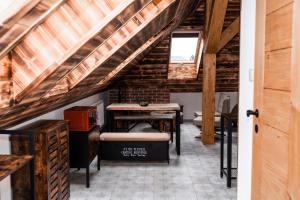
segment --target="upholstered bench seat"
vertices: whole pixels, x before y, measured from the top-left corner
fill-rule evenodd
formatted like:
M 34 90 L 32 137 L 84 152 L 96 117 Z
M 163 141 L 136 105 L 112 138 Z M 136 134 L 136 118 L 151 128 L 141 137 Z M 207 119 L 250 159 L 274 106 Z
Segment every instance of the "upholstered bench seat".
M 105 132 L 107 133 L 102 133 L 100 136 L 100 141 L 169 141 L 170 139 L 170 135 L 167 133 L 119 133 Z
M 100 135 L 100 156 L 101 160 L 123 160 L 146 161 L 169 161 L 169 145 L 170 135 L 167 133 L 124 133 L 106 132 L 101 134 Z

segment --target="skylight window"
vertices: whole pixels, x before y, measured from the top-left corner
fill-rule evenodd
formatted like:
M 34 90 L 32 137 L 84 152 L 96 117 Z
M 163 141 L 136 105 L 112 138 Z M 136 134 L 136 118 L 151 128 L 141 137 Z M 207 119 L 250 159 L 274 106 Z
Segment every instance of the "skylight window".
M 170 63 L 195 63 L 197 55 L 196 51 L 197 51 L 198 42 L 199 38 L 199 33 L 173 33 L 172 36 L 171 44 L 171 48 Z

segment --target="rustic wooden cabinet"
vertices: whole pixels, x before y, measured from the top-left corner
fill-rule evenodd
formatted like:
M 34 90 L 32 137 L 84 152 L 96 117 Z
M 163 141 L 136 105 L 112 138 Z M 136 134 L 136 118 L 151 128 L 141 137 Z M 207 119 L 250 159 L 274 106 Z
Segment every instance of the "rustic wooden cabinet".
M 35 166 L 35 200 L 62 200 L 69 199 L 70 194 L 69 177 L 69 137 L 68 122 L 61 120 L 42 120 L 29 125 L 17 131 L 22 131 L 32 133 L 34 138 Z M 30 200 L 30 192 L 31 188 L 27 182 L 30 181 L 29 168 L 25 168 L 12 175 L 13 200 Z M 11 136 L 11 149 L 13 154 L 28 154 L 30 151 L 29 138 L 22 136 Z

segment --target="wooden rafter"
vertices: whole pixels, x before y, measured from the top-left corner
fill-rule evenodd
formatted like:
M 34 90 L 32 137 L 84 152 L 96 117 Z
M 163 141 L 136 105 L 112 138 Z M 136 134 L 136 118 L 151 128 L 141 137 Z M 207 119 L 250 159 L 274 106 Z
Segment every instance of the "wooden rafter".
M 176 16 L 170 24 L 162 30 L 159 34 L 152 37 L 142 46 L 137 50 L 133 53 L 115 69 L 110 73 L 98 82 L 99 87 L 107 87 L 127 72 L 130 68 L 130 66 L 137 64 L 148 53 L 160 42 L 166 37 L 172 33 L 182 21 L 180 20 L 185 17 L 181 17 L 183 16 L 187 17 L 188 13 L 187 10 L 186 10 L 182 8 L 193 7 L 198 7 L 198 3 L 194 4 L 188 4 L 192 2 L 185 1 L 181 1 L 178 6 L 175 16 Z
M 11 55 L 9 54 L 1 59 L 0 60 L 0 108 L 3 108 L 9 106 L 11 102 L 12 98 L 12 92 L 11 73 L 12 64 L 11 61 Z
M 71 84 L 66 86 L 71 90 L 77 86 L 77 85 L 81 85 L 88 84 L 89 80 L 88 76 L 97 72 L 96 68 L 101 70 L 101 66 L 106 64 L 109 59 L 116 58 L 115 54 L 118 54 L 120 49 L 125 47 L 128 42 L 131 41 L 147 27 L 154 22 L 152 21 L 162 15 L 163 12 L 166 17 L 167 11 L 175 2 L 175 0 L 168 0 L 166 1 L 162 1 L 156 6 L 159 8 L 152 8 L 152 6 L 146 7 L 143 9 L 132 18 L 133 20 L 132 22 L 130 21 L 123 27 L 119 30 L 125 29 L 129 29 L 130 34 L 127 37 L 120 40 L 112 46 L 111 50 L 107 49 L 105 55 L 99 55 L 100 52 L 103 52 L 103 50 L 105 43 L 101 46 L 99 46 L 99 49 L 95 49 L 94 54 L 90 54 L 90 58 L 92 55 L 94 58 L 89 60 L 93 60 L 95 62 L 88 62 L 89 57 L 87 57 L 83 63 L 86 65 L 79 65 L 75 68 L 68 74 L 66 76 L 67 81 L 63 79 L 61 80 L 61 84 L 67 82 L 71 82 Z M 136 15 L 146 15 L 143 17 L 147 17 L 142 21 L 135 22 L 137 19 Z M 53 91 L 53 94 L 57 95 L 57 92 Z M 110 37 L 106 42 L 110 41 Z M 127 52 L 124 56 L 128 56 Z M 108 73 L 107 69 L 103 69 Z M 72 83 L 72 79 L 76 81 Z M 148 32 L 147 35 L 152 34 Z M 114 61 L 119 62 L 118 59 Z M 150 16 L 149 13 L 153 13 Z M 145 37 L 144 33 L 142 37 Z
M 9 0 L 11 1 L 5 1 L 0 3 L 0 36 L 4 34 L 6 32 L 26 14 L 42 0 L 33 0 L 29 1 L 25 0 L 21 1 Z
M 205 53 L 215 53 L 217 52 L 221 36 L 223 26 L 226 13 L 227 6 L 228 4 L 228 0 L 214 0 L 214 1 L 210 15 L 210 18 L 208 27 L 207 34 L 205 37 Z
M 113 70 L 103 79 L 97 84 L 100 86 L 107 86 L 113 79 L 117 77 L 120 72 L 129 65 L 134 63 L 133 62 L 139 57 L 144 54 L 145 50 L 146 51 L 163 38 L 169 34 L 170 34 L 173 28 L 173 24 L 175 23 L 171 23 L 168 27 L 156 35 L 151 38 L 133 53 L 125 60 Z
M 121 21 L 126 21 L 132 16 L 127 13 L 135 13 L 147 4 L 151 0 L 131 0 L 129 1 L 124 1 L 124 3 L 120 4 L 102 20 L 99 24 L 95 26 L 89 31 L 83 35 L 73 48 L 70 48 L 64 56 L 60 60 L 50 67 L 49 67 L 38 77 L 18 95 L 16 97 L 16 102 L 25 101 L 23 102 L 33 101 L 42 96 L 51 88 L 55 86 L 56 82 L 62 78 L 66 74 L 81 62 L 87 56 L 94 51 L 95 48 L 102 43 L 104 39 L 112 34 L 112 31 L 118 30 L 121 25 Z
M 205 20 L 204 35 L 206 36 L 208 33 L 209 26 L 211 17 L 211 13 L 213 2 L 213 0 L 206 0 L 205 3 Z
M 18 20 L 11 24 L 10 28 L 3 30 L 0 39 L 0 59 L 4 56 L 13 48 L 33 29 L 41 23 L 54 11 L 66 0 L 42 0 L 37 4 L 25 15 Z
M 93 84 L 80 84 L 67 93 L 46 98 L 38 99 L 42 96 L 37 95 L 38 93 L 35 95 L 38 100 L 34 102 L 30 101 L 26 105 L 26 101 L 22 101 L 18 104 L 0 111 L 0 127 L 5 128 L 9 127 L 17 123 L 19 123 L 55 109 L 97 93 L 107 88 L 108 86 L 106 83 L 103 87 L 95 84 L 101 80 L 105 75 L 105 69 L 108 73 L 118 65 L 112 65 L 108 66 L 109 62 L 106 65 L 102 67 L 100 71 L 98 69 L 94 76 L 89 77 L 89 82 L 93 81 Z M 137 37 L 130 41 L 128 45 L 122 49 L 122 52 L 118 52 L 116 56 L 109 61 L 116 62 L 121 59 L 120 56 L 125 56 L 125 60 L 128 55 L 127 51 L 136 47 L 142 46 L 143 43 L 156 34 L 157 33 L 151 30 L 157 30 L 159 33 L 159 29 L 156 29 L 158 25 L 164 27 L 171 21 L 175 14 L 174 10 L 178 7 L 178 1 L 185 1 L 181 10 L 176 17 L 179 19 L 178 23 L 184 19 L 195 7 L 199 1 L 197 0 L 176 0 L 175 9 L 169 9 L 165 14 L 160 16 L 151 23 L 151 26 L 144 31 L 140 33 Z M 173 31 L 178 24 L 173 24 Z
M 219 51 L 229 42 L 233 39 L 235 35 L 239 33 L 240 29 L 240 17 L 237 17 L 226 29 L 222 32 L 221 37 L 218 48 L 217 52 L 218 51 Z

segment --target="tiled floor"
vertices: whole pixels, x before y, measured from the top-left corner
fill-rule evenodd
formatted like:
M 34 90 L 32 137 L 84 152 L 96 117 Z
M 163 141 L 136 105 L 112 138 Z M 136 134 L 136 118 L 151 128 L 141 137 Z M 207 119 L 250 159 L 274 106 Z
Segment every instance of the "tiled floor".
M 85 188 L 85 177 L 84 170 L 77 171 L 72 169 L 71 178 L 71 200 L 165 200 L 219 200 L 236 199 L 236 181 L 233 182 L 233 186 L 230 190 L 226 187 L 225 178 L 221 179 L 219 175 L 219 143 L 212 145 L 204 145 L 193 137 L 199 133 L 199 129 L 190 123 L 186 123 L 181 126 L 182 135 L 181 144 L 182 156 L 177 156 L 175 152 L 175 145 L 171 144 L 170 150 L 171 156 L 170 164 L 164 163 L 146 163 L 110 162 L 106 161 L 101 163 L 101 172 L 97 172 L 95 161 L 91 166 L 91 185 L 89 189 Z M 140 125 L 136 130 L 144 129 L 146 131 L 151 129 L 145 125 Z M 236 145 L 234 145 L 234 150 L 236 153 Z

